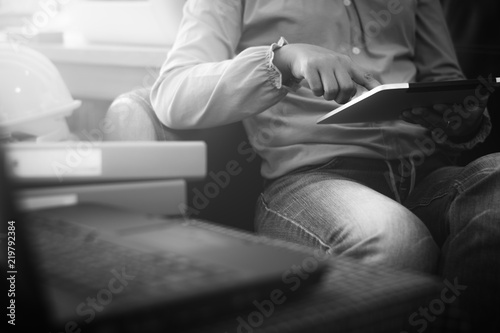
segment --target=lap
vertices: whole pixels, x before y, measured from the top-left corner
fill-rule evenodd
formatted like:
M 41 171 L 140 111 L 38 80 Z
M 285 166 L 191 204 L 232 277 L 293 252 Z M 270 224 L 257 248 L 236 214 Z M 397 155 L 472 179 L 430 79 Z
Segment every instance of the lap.
M 436 255 L 437 249 L 428 231 L 420 220 L 410 211 L 392 199 L 354 179 L 348 178 L 330 169 L 323 169 L 300 172 L 282 177 L 271 184 L 262 194 L 258 204 L 256 227 L 259 233 L 323 249 L 338 254 L 347 255 L 366 262 L 375 263 L 383 262 L 393 266 L 430 270 Z
M 447 167 L 436 170 L 423 179 L 405 204 L 427 225 L 441 249 L 441 259 L 439 265 L 439 274 L 449 281 L 457 281 L 468 289 L 461 296 L 463 303 L 471 315 L 473 327 L 484 327 L 484 331 L 498 331 L 499 323 L 492 321 L 500 310 L 498 302 L 500 295 L 500 286 L 498 282 L 500 277 L 500 209 L 500 154 L 497 153 L 481 157 L 464 167 Z
M 258 231 L 264 234 L 323 249 L 337 254 L 346 255 L 367 263 L 388 264 L 398 268 L 409 268 L 425 271 L 433 271 L 440 255 L 439 272 L 444 279 L 468 287 L 460 298 L 471 316 L 473 325 L 494 326 L 491 320 L 499 310 L 500 287 L 498 283 L 500 276 L 500 205 L 500 153 L 481 157 L 464 167 L 444 165 L 432 161 L 422 168 L 417 168 L 416 187 L 401 205 L 392 198 L 382 176 L 384 169 L 364 166 L 364 178 L 354 172 L 338 172 L 343 169 L 332 166 L 287 175 L 271 183 L 261 195 L 258 206 L 256 223 Z M 439 244 L 440 252 L 435 241 Z

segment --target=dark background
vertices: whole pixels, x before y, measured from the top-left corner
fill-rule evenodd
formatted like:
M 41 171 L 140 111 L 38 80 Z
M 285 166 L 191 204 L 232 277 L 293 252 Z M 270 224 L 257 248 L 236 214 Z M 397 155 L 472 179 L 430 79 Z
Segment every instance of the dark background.
M 474 79 L 480 76 L 487 77 L 492 75 L 500 78 L 500 29 L 498 25 L 500 18 L 500 1 L 496 0 L 441 0 L 460 64 L 465 75 L 469 78 Z M 479 145 L 469 152 L 464 152 L 460 162 L 464 164 L 474 159 L 489 153 L 500 151 L 500 90 L 498 90 L 489 98 L 488 109 L 492 118 L 493 130 L 485 143 Z

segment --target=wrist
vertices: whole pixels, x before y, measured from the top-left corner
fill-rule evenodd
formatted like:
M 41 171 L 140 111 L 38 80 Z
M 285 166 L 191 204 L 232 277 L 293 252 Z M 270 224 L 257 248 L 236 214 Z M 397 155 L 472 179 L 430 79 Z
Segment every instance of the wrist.
M 470 130 L 463 134 L 464 135 L 457 136 L 453 136 L 449 137 L 449 140 L 454 143 L 458 143 L 458 144 L 470 141 L 476 137 L 482 126 L 483 120 L 484 122 L 484 114 L 482 114 L 478 119 L 473 126 L 471 126 Z
M 286 60 L 286 56 L 284 48 L 287 48 L 287 45 L 283 45 L 273 51 L 274 53 L 273 63 L 280 72 L 282 76 L 282 83 L 285 84 L 293 78 L 290 68 Z

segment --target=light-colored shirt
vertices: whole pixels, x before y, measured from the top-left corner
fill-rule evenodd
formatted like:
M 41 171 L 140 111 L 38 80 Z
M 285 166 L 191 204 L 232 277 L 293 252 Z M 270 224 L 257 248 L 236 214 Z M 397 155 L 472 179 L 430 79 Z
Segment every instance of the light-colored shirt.
M 430 136 L 429 130 L 400 120 L 388 122 L 333 125 L 317 125 L 317 119 L 337 107 L 337 103 L 314 95 L 304 80 L 298 90 L 294 91 L 281 84 L 281 73 L 273 66 L 272 59 L 274 54 L 271 46 L 283 37 L 290 43 L 309 43 L 349 55 L 354 62 L 371 73 L 382 83 L 423 82 L 463 79 L 463 75 L 458 65 L 440 5 L 437 0 L 188 0 L 178 36 L 152 89 L 151 100 L 156 113 L 165 125 L 178 129 L 191 129 L 212 127 L 242 120 L 252 145 L 263 159 L 262 175 L 267 178 L 275 178 L 302 166 L 323 163 L 336 156 L 355 156 L 391 160 L 405 157 L 422 150 L 421 142 Z

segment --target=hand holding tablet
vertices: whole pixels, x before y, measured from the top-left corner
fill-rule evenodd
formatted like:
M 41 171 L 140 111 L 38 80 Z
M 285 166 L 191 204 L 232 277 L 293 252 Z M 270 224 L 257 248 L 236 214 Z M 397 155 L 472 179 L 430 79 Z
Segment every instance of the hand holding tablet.
M 470 105 L 460 104 L 451 105 L 443 104 L 439 104 L 429 107 L 417 107 L 410 110 L 403 111 L 401 115 L 401 119 L 407 122 L 420 125 L 431 130 L 438 128 L 442 130 L 447 137 L 463 137 L 471 134 L 476 133 L 482 122 L 482 117 L 487 106 L 489 95 L 488 93 L 473 100 Z
M 355 98 L 324 116 L 317 121 L 318 124 L 333 124 L 386 121 L 404 119 L 402 112 L 406 110 L 416 110 L 423 108 L 438 108 L 437 112 L 447 112 L 442 108 L 446 105 L 448 110 L 453 106 L 460 106 L 463 112 L 471 112 L 478 108 L 490 94 L 500 87 L 500 78 L 490 78 L 486 79 L 464 80 L 426 83 L 412 83 L 386 84 L 376 87 L 364 94 Z M 418 114 L 414 114 L 406 119 L 413 122 L 417 122 Z

